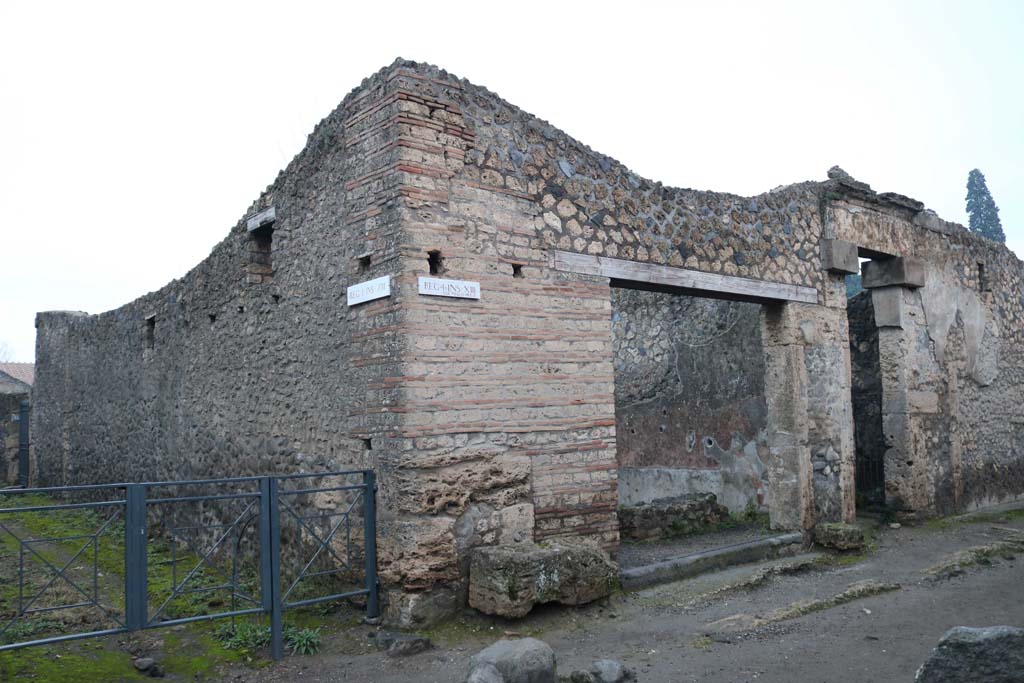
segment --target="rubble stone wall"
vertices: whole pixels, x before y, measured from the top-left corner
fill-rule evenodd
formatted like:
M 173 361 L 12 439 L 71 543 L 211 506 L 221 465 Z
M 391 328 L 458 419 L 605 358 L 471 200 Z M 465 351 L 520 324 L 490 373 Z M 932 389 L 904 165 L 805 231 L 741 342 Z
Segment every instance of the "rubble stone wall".
M 393 377 L 401 375 L 400 295 L 351 308 L 346 307 L 346 286 L 358 280 L 398 272 L 399 217 L 393 206 L 396 158 L 392 139 L 397 103 L 386 96 L 386 80 L 380 75 L 352 94 L 312 132 L 307 146 L 249 208 L 209 257 L 181 278 L 118 309 L 95 315 L 72 312 L 48 312 L 37 315 L 37 409 L 33 414 L 34 452 L 38 466 L 34 483 L 49 486 L 126 481 L 147 481 L 293 473 L 382 466 L 378 459 L 399 416 L 381 408 L 395 401 Z M 250 234 L 245 219 L 273 207 L 275 212 L 269 262 Z M 381 498 L 386 503 L 390 491 L 385 481 Z M 369 253 L 369 265 L 356 258 Z M 187 205 L 173 209 L 187 216 Z
M 252 241 L 243 219 L 201 265 L 159 291 L 103 315 L 44 313 L 38 319 L 35 431 L 40 484 L 373 467 L 380 476 L 380 571 L 392 620 L 408 625 L 451 612 L 464 598 L 470 551 L 474 546 L 588 537 L 614 553 L 618 543 L 619 462 L 614 371 L 613 289 L 608 278 L 556 269 L 553 249 L 816 289 L 816 303 L 760 301 L 765 431 L 766 500 L 774 526 L 810 529 L 817 521 L 848 519 L 853 515 L 853 425 L 844 278 L 822 268 L 821 239 L 839 237 L 880 252 L 921 256 L 935 262 L 934 282 L 958 286 L 958 316 L 950 317 L 948 353 L 965 360 L 937 380 L 945 384 L 934 416 L 959 420 L 960 447 L 950 448 L 949 472 L 962 471 L 960 501 L 981 501 L 1024 488 L 1017 478 L 1020 428 L 1005 423 L 1019 407 L 1021 330 L 1020 265 L 1004 248 L 982 244 L 957 226 L 939 233 L 909 200 L 871 193 L 845 177 L 784 187 L 753 197 L 666 187 L 642 177 L 483 89 L 430 66 L 400 60 L 367 80 L 315 129 L 308 145 L 245 215 L 276 208 L 272 246 Z M 417 287 L 422 275 L 479 282 L 480 299 L 422 296 Z M 384 275 L 392 275 L 392 296 L 350 308 L 345 305 L 346 286 Z M 927 365 L 920 328 L 891 334 L 894 349 Z M 979 328 L 971 272 L 981 257 L 993 291 L 976 297 L 993 321 Z M 935 442 L 922 411 L 889 411 Z M 944 327 L 934 325 L 935 301 L 920 299 L 921 316 L 928 312 L 928 345 Z M 760 444 L 753 408 L 741 433 Z M 893 387 L 907 384 L 903 370 L 891 374 Z M 992 474 L 1013 475 L 1000 485 Z
M 924 287 L 880 287 L 871 291 L 878 324 L 883 388 L 883 430 L 888 449 L 885 457 L 887 502 L 911 515 L 931 515 L 976 507 L 1020 497 L 1024 492 L 1024 445 L 1021 440 L 1024 414 L 1024 267 L 1004 246 L 972 234 L 961 226 L 943 221 L 917 203 L 895 195 L 876 195 L 848 187 L 843 199 L 830 202 L 825 213 L 826 235 L 854 242 L 861 247 L 883 254 L 917 257 L 924 265 Z
M 18 467 L 20 438 L 19 433 L 19 423 L 15 418 L 19 416 L 21 402 L 29 399 L 29 393 L 0 393 L 0 464 L 2 475 L 2 482 L 8 485 L 14 485 L 18 483 Z
M 612 333 L 612 290 L 607 279 L 555 270 L 551 258 L 553 248 L 791 284 L 834 289 L 841 279 L 828 277 L 819 268 L 820 186 L 813 183 L 791 186 L 754 198 L 669 188 L 646 180 L 488 92 L 429 66 L 400 64 L 394 81 L 405 93 L 402 134 L 420 146 L 403 148 L 406 218 L 409 231 L 407 286 L 426 271 L 431 251 L 444 256 L 444 277 L 480 281 L 483 293 L 479 302 L 413 297 L 407 306 L 419 346 L 409 355 L 410 403 L 403 406 L 414 442 L 409 466 L 411 482 L 441 478 L 448 491 L 435 499 L 449 502 L 446 510 L 431 509 L 427 500 L 410 502 L 410 525 L 429 526 L 437 546 L 460 553 L 468 540 L 460 535 L 462 514 L 492 518 L 507 507 L 532 504 L 536 540 L 559 536 L 595 536 L 613 550 L 616 543 L 617 470 Z M 803 392 L 805 414 L 808 390 L 834 391 L 838 397 L 850 381 L 837 382 L 820 368 L 841 370 L 846 344 L 844 297 L 827 295 L 825 303 L 837 308 L 843 326 L 821 326 L 812 337 L 795 335 L 793 325 L 779 329 L 774 341 L 814 370 L 809 381 L 781 385 L 778 401 L 792 407 L 791 391 Z M 840 452 L 852 464 L 852 429 L 830 399 L 809 435 L 789 445 L 795 463 L 815 439 L 823 458 Z M 821 513 L 838 519 L 853 508 L 835 504 L 842 497 L 838 466 L 819 488 L 834 487 Z M 811 523 L 812 515 L 800 512 L 802 504 L 776 510 L 779 527 Z M 803 357 L 804 348 L 830 351 L 828 358 Z M 486 480 L 482 491 L 466 494 L 466 483 Z M 810 495 L 801 480 L 793 490 Z M 488 509 L 474 509 L 477 497 Z

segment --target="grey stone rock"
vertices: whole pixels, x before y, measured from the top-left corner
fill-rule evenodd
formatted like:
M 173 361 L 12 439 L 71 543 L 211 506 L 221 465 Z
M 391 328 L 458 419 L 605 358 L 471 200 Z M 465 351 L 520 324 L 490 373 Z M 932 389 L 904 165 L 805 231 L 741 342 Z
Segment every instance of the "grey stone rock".
M 898 193 L 890 192 L 879 193 L 879 197 L 893 204 L 916 211 L 922 211 L 926 207 L 923 203 L 917 200 Z
M 588 671 L 576 670 L 567 676 L 563 676 L 559 679 L 564 683 L 596 683 L 596 679 L 592 673 Z
M 472 669 L 465 683 L 506 683 L 505 679 L 498 670 L 491 664 L 484 664 Z
M 853 525 L 841 523 L 823 523 L 816 526 L 814 534 L 816 543 L 823 546 L 839 550 L 855 550 L 863 548 L 865 543 L 863 530 Z
M 542 547 L 531 543 L 475 548 L 472 555 L 469 580 L 469 605 L 485 613 L 515 618 L 525 616 L 535 604 L 553 602 L 570 605 L 584 604 L 609 595 L 617 584 L 618 576 L 617 567 L 600 547 L 591 543 L 555 542 Z
M 852 189 L 867 193 L 873 193 L 871 187 L 866 183 L 857 180 L 837 165 L 829 169 L 827 173 L 829 179 L 837 182 L 840 184 Z
M 472 681 L 475 673 L 480 669 L 490 666 L 497 670 L 505 683 L 556 683 L 557 677 L 554 651 L 545 642 L 532 638 L 524 638 L 515 640 L 500 640 L 473 656 L 470 661 L 470 672 L 468 681 Z M 479 680 L 489 680 L 485 678 Z
M 384 623 L 403 629 L 417 629 L 431 626 L 440 622 L 456 613 L 459 606 L 455 591 L 444 587 L 435 587 L 431 590 L 411 593 L 389 592 Z
M 915 677 L 916 683 L 1018 683 L 1024 679 L 1024 629 L 1007 626 L 996 626 L 984 628 L 958 626 L 947 631 Z
M 383 631 L 376 633 L 375 642 L 378 648 L 385 651 L 388 657 L 402 657 L 418 654 L 432 648 L 433 644 L 428 638 L 412 634 L 397 633 Z
M 142 657 L 134 660 L 133 665 L 135 669 L 141 672 L 146 672 L 153 667 L 156 663 L 154 659 L 149 657 Z
M 636 675 L 634 671 L 626 667 L 619 661 L 607 659 L 595 661 L 591 669 L 595 683 L 624 683 L 636 680 Z

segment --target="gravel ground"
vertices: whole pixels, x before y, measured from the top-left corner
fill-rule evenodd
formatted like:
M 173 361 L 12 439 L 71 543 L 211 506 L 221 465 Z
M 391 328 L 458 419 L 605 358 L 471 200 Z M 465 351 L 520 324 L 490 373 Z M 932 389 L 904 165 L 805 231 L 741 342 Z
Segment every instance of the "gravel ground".
M 260 669 L 241 668 L 222 672 L 220 680 L 261 683 L 301 680 L 305 683 L 348 681 L 386 681 L 390 683 L 446 683 L 464 681 L 470 656 L 508 631 L 544 638 L 557 652 L 560 674 L 587 667 L 595 658 L 615 657 L 637 670 L 640 682 L 815 682 L 912 681 L 915 671 L 944 632 L 953 625 L 1024 625 L 1024 562 L 1003 552 L 992 561 L 964 568 L 963 574 L 940 580 L 927 580 L 925 571 L 965 549 L 1006 539 L 1024 531 L 1024 519 L 1020 516 L 881 530 L 874 551 L 862 560 L 822 564 L 809 571 L 772 577 L 753 589 L 719 591 L 712 597 L 700 597 L 752 574 L 755 568 L 737 568 L 715 575 L 615 596 L 602 603 L 575 609 L 548 606 L 515 623 L 469 615 L 444 630 L 428 633 L 440 646 L 426 654 L 392 660 L 364 645 L 365 654 L 354 653 L 350 643 L 366 640 L 368 627 L 357 628 L 345 649 L 326 642 L 324 653 L 315 657 L 297 657 Z M 736 614 L 762 614 L 801 600 L 832 597 L 851 584 L 866 579 L 900 583 L 903 589 L 776 623 L 720 643 L 703 636 L 707 623 Z

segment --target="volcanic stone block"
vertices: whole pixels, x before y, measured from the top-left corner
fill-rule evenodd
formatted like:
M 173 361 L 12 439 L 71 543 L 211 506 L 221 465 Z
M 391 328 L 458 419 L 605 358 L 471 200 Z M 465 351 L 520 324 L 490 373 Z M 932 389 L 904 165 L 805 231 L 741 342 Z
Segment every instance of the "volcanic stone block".
M 472 555 L 469 580 L 469 605 L 485 613 L 516 618 L 525 616 L 535 604 L 553 602 L 569 605 L 584 604 L 609 595 L 617 584 L 618 574 L 617 567 L 603 550 L 596 545 L 582 541 L 575 543 L 556 541 L 542 546 L 530 543 L 475 548 Z
M 917 674 L 915 680 L 919 683 L 1009 683 L 1020 680 L 1024 667 L 1024 629 L 1007 626 L 996 626 L 985 628 L 974 628 L 958 626 L 947 631 Z
M 873 260 L 864 264 L 862 285 L 866 288 L 872 288 L 898 285 L 905 287 L 915 288 L 925 286 L 925 276 L 924 263 L 919 259 L 911 257 L 895 257 L 882 260 Z
M 903 292 L 901 287 L 897 286 L 875 288 L 871 290 L 872 303 L 876 327 L 882 328 L 887 327 L 902 328 L 904 323 L 903 316 Z
M 860 268 L 857 245 L 851 242 L 836 239 L 834 240 L 822 240 L 821 244 L 822 252 L 822 264 L 825 269 L 836 273 L 851 274 L 856 274 L 860 272 Z
M 856 526 L 842 523 L 821 523 L 815 527 L 815 542 L 823 546 L 839 550 L 855 550 L 863 548 L 865 543 L 863 530 Z
M 525 638 L 513 640 L 504 639 L 498 641 L 470 658 L 470 666 L 469 683 L 500 680 L 506 683 L 555 683 L 557 678 L 555 654 L 550 646 L 544 642 L 533 638 Z

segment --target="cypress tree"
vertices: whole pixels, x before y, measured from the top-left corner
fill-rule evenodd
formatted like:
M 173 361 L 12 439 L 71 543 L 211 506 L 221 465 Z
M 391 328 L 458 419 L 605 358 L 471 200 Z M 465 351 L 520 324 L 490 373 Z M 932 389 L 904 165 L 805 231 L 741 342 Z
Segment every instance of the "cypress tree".
M 984 175 L 978 169 L 970 170 L 967 183 L 966 207 L 969 218 L 969 230 L 993 241 L 1005 243 L 1005 237 L 998 214 L 998 209 L 988 189 Z

